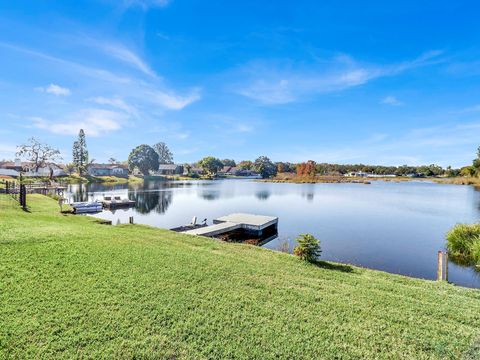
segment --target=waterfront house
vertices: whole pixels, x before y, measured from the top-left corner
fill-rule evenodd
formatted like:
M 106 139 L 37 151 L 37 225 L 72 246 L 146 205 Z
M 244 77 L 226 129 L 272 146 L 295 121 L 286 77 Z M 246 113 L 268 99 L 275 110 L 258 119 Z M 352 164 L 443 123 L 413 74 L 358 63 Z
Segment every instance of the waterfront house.
M 350 177 L 367 177 L 369 174 L 365 172 L 361 171 L 357 171 L 359 172 L 351 172 L 346 174 L 345 176 Z
M 19 177 L 20 174 L 21 173 L 16 170 L 12 169 L 0 168 L 0 177 L 10 177 L 14 178 Z
M 217 173 L 220 175 L 225 175 L 223 176 L 230 175 L 235 175 L 236 170 L 238 170 L 238 168 L 237 167 L 229 166 L 225 166 Z
M 113 176 L 127 178 L 129 173 L 127 166 L 119 164 L 90 164 L 87 169 L 89 175 L 94 176 Z
M 20 159 L 15 159 L 15 161 L 0 161 L 0 169 L 5 169 L 14 170 L 18 172 L 24 171 L 24 168 L 29 164 L 24 162 L 22 163 Z
M 190 172 L 188 173 L 193 174 L 201 175 L 205 174 L 205 172 L 203 168 L 199 167 L 192 167 L 191 169 L 190 167 Z
M 18 158 L 14 162 L 10 161 L 6 161 L 0 162 L 0 168 L 2 171 L 2 175 L 7 176 L 6 174 L 10 171 L 11 176 L 19 176 L 22 172 L 23 176 L 30 177 L 52 177 L 65 176 L 67 175 L 64 170 L 62 165 L 51 163 L 44 166 L 40 167 L 36 171 L 34 163 L 30 162 L 21 162 Z
M 63 168 L 63 167 L 64 166 L 53 163 L 51 163 L 41 167 L 40 166 L 36 172 L 35 167 L 31 166 L 26 167 L 26 172 L 23 174 L 28 177 L 58 177 L 65 176 L 67 175 Z
M 352 172 L 345 174 L 345 176 L 350 177 L 360 177 L 379 178 L 393 178 L 397 176 L 394 174 L 380 174 L 368 173 L 360 171 L 358 172 Z
M 157 174 L 162 175 L 179 175 L 183 174 L 184 170 L 184 169 L 183 165 L 173 164 L 160 164 L 159 167 Z

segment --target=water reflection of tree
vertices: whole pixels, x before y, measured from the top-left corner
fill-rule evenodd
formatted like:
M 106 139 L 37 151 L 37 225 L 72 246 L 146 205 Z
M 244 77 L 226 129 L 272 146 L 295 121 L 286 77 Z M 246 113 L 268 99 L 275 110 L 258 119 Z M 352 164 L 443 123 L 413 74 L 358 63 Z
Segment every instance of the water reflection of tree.
M 73 185 L 69 185 L 68 189 L 67 189 L 70 194 L 71 194 L 71 202 L 81 202 L 88 201 L 88 190 L 86 185 L 84 184 L 78 184 Z
M 474 186 L 474 192 L 475 190 L 474 194 L 476 195 L 477 207 L 477 208 L 480 212 L 480 186 Z
M 116 184 L 112 185 L 110 184 L 94 183 L 90 183 L 92 184 L 88 184 L 88 192 L 95 193 L 104 193 L 119 190 L 123 190 L 128 189 L 128 184 Z
M 129 193 L 129 198 L 136 202 L 135 208 L 139 213 L 146 214 L 150 213 L 152 211 L 162 214 L 166 212 L 172 202 L 173 196 L 173 191 L 134 191 Z
M 201 192 L 201 197 L 206 200 L 210 201 L 217 200 L 220 196 L 220 191 L 209 190 L 205 190 Z
M 262 190 L 255 193 L 256 198 L 260 200 L 260 201 L 264 201 L 268 199 L 271 195 L 270 191 L 266 190 Z
M 302 193 L 302 197 L 305 197 L 308 201 L 312 201 L 314 200 L 314 196 L 315 196 L 313 191 L 307 191 L 309 192 L 304 192 Z

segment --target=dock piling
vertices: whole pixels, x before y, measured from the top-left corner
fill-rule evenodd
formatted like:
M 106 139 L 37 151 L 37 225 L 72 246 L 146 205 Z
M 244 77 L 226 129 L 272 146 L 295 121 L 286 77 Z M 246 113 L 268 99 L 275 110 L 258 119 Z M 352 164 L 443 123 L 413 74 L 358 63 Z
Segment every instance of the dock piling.
M 448 282 L 448 265 L 449 257 L 449 253 L 447 250 L 445 253 L 445 281 Z
M 441 250 L 438 251 L 437 266 L 437 281 L 442 281 L 443 279 L 443 254 Z

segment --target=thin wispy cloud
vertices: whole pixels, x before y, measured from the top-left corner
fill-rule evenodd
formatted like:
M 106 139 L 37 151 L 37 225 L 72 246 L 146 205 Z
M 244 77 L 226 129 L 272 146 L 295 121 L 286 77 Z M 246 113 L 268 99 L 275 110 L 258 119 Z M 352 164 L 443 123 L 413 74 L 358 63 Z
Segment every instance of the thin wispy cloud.
M 91 79 L 89 87 L 92 82 L 102 82 L 102 88 L 110 89 L 113 91 L 123 90 L 127 95 L 151 106 L 160 107 L 171 110 L 181 110 L 187 106 L 201 99 L 201 89 L 195 86 L 185 94 L 179 94 L 172 89 L 166 88 L 155 74 L 150 72 L 147 67 L 142 65 L 141 61 L 131 53 L 121 47 L 115 47 L 118 56 L 123 55 L 126 61 L 129 59 L 141 69 L 145 70 L 147 74 L 152 75 L 152 81 L 147 81 L 130 76 L 130 77 L 110 71 L 84 65 L 78 62 L 74 62 L 31 49 L 6 43 L 0 42 L 0 46 L 46 61 L 52 62 L 58 65 L 56 71 L 62 70 L 70 75 L 76 74 L 83 80 L 85 75 Z M 113 100 L 109 97 L 102 96 L 102 97 L 95 98 L 97 103 L 104 105 L 116 106 L 118 108 L 123 107 L 123 110 L 132 113 L 133 108 L 128 108 L 117 99 Z M 102 42 L 102 45 L 97 44 L 93 47 L 105 49 L 108 48 Z M 50 91 L 54 91 L 58 93 L 63 90 L 50 86 Z M 129 86 L 123 86 L 119 89 L 119 84 Z M 42 88 L 44 92 L 48 88 Z
M 319 162 L 342 163 L 365 163 L 397 166 L 402 164 L 417 165 L 428 165 L 434 163 L 445 167 L 449 165 L 459 167 L 469 164 L 460 162 L 457 160 L 465 157 L 464 151 L 465 147 L 471 147 L 472 157 L 478 144 L 478 131 L 480 131 L 480 121 L 463 124 L 445 124 L 437 126 L 413 129 L 392 135 L 375 133 L 368 137 L 359 139 L 333 148 L 329 146 L 319 147 L 301 147 L 289 148 L 289 153 L 279 152 L 272 155 L 276 159 L 287 159 L 294 162 L 300 162 L 310 158 Z
M 156 34 L 160 39 L 167 40 L 167 41 L 170 40 L 170 36 L 169 36 L 166 34 L 161 32 L 157 32 Z
M 476 105 L 468 107 L 460 111 L 460 112 L 465 113 L 471 113 L 480 112 L 480 104 L 478 105 Z
M 118 97 L 108 98 L 99 96 L 94 98 L 90 99 L 91 101 L 96 103 L 96 104 L 109 106 L 121 110 L 125 111 L 127 113 L 135 115 L 139 112 L 137 110 L 135 107 L 128 104 L 122 99 Z
M 290 61 L 271 62 L 265 61 L 252 62 L 240 68 L 237 75 L 242 78 L 241 82 L 236 84 L 233 91 L 239 94 L 267 105 L 283 104 L 301 100 L 312 95 L 340 91 L 365 84 L 370 81 L 383 77 L 395 76 L 408 70 L 437 63 L 442 51 L 430 51 L 413 60 L 394 64 L 381 65 L 360 63 L 348 56 L 343 55 L 325 61 L 307 65 L 294 63 Z
M 69 116 L 70 119 L 66 121 L 45 119 L 41 117 L 31 117 L 32 126 L 41 129 L 48 131 L 55 134 L 64 135 L 76 135 L 80 129 L 83 129 L 87 135 L 95 137 L 110 134 L 115 131 L 120 130 L 127 121 L 128 118 L 123 113 L 102 109 L 92 108 L 90 109 L 84 109 L 78 112 L 73 115 Z
M 36 90 L 42 92 L 43 92 L 51 94 L 58 96 L 67 96 L 71 94 L 71 92 L 68 88 L 59 86 L 55 84 L 51 84 L 46 87 L 37 87 Z
M 12 160 L 15 153 L 16 153 L 17 149 L 16 145 L 4 143 L 0 143 L 0 160 L 7 159 L 8 159 Z
M 404 104 L 394 96 L 389 95 L 382 99 L 381 102 L 383 104 L 394 106 L 400 106 Z
M 135 53 L 124 46 L 119 44 L 107 43 L 97 44 L 105 53 L 119 60 L 132 66 L 138 70 L 145 74 L 153 77 L 157 77 L 157 74 L 151 69 L 149 65 L 145 62 Z
M 123 0 L 123 5 L 125 8 L 134 7 L 140 7 L 146 10 L 150 8 L 159 7 L 165 7 L 170 4 L 171 0 Z
M 179 95 L 174 93 L 162 91 L 151 91 L 149 101 L 168 109 L 175 110 L 180 110 L 193 103 L 197 101 L 201 98 L 201 92 L 199 88 L 194 88 L 196 89 L 191 90 L 189 94 L 185 95 Z
M 61 65 L 62 68 L 71 72 L 75 72 L 80 75 L 84 75 L 94 79 L 125 84 L 130 83 L 131 79 L 125 76 L 117 75 L 107 70 L 90 66 L 84 65 L 78 62 L 68 60 L 29 48 L 4 42 L 0 42 L 0 46 L 26 55 Z

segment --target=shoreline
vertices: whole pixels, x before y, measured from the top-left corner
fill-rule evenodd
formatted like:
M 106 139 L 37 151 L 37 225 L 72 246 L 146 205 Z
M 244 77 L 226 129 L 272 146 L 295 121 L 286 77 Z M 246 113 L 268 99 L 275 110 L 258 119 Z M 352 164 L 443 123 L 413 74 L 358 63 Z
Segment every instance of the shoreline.
M 457 359 L 469 350 L 478 338 L 480 292 L 475 289 L 329 261 L 306 263 L 291 255 L 250 245 L 227 243 L 203 237 L 190 236 L 148 226 L 127 224 L 116 226 L 101 225 L 92 217 L 60 214 L 56 201 L 41 195 L 28 195 L 29 212 L 25 212 L 8 195 L 0 195 L 0 213 L 8 231 L 0 234 L 5 284 L 3 291 L 5 306 L 0 307 L 0 333 L 4 340 L 2 350 L 22 359 L 33 353 L 48 357 L 78 355 L 80 338 L 85 345 L 80 350 L 95 357 L 118 357 L 117 347 L 133 357 L 147 353 L 159 357 L 167 352 L 181 356 L 177 349 L 182 345 L 188 358 L 205 358 L 205 343 L 211 344 L 216 350 L 212 357 L 227 358 L 234 353 L 243 358 L 317 358 L 320 350 L 329 357 L 341 356 L 354 358 L 397 357 L 400 353 L 412 358 L 444 358 L 446 353 Z M 318 344 L 328 344 L 333 350 L 329 354 L 318 348 Z M 224 334 L 243 334 L 241 342 Z M 279 344 L 265 349 L 265 342 Z M 144 342 L 145 334 L 151 334 L 148 340 L 156 343 Z M 301 328 L 301 334 L 291 342 Z M 61 338 L 61 347 L 55 346 Z M 412 347 L 412 338 L 417 346 Z
M 439 184 L 464 185 L 471 185 L 476 187 L 480 187 L 480 178 L 469 178 L 459 177 L 449 178 L 427 177 L 421 178 L 399 177 L 351 177 L 329 176 L 317 176 L 315 177 L 303 177 L 281 178 L 261 179 L 255 180 L 259 182 L 274 183 L 286 183 L 305 184 L 328 183 L 347 183 L 370 184 L 375 181 L 396 182 L 396 183 L 405 182 L 413 182 L 418 181 L 431 182 Z

